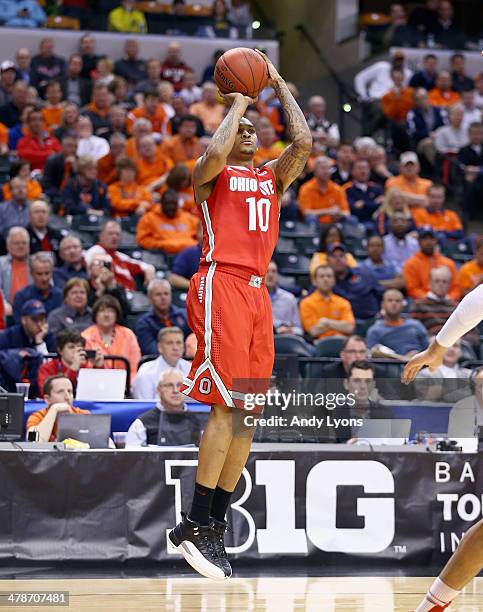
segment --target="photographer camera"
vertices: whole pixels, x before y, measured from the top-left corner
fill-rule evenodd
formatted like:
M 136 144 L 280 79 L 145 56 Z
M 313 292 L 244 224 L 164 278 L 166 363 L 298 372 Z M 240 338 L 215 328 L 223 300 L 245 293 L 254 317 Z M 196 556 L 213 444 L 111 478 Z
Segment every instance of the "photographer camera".
M 99 298 L 105 295 L 110 295 L 118 300 L 122 310 L 122 316 L 123 320 L 129 313 L 129 307 L 126 289 L 121 285 L 117 283 L 112 267 L 112 258 L 107 254 L 98 254 L 91 262 L 88 267 L 88 273 L 90 289 L 88 302 L 90 306 Z
M 65 328 L 56 335 L 57 353 L 58 357 L 44 363 L 39 369 L 38 374 L 38 385 L 41 390 L 47 379 L 52 376 L 58 374 L 63 374 L 71 381 L 73 386 L 75 386 L 80 368 L 104 368 L 104 358 L 100 350 L 88 351 L 85 349 L 86 341 L 77 331 Z

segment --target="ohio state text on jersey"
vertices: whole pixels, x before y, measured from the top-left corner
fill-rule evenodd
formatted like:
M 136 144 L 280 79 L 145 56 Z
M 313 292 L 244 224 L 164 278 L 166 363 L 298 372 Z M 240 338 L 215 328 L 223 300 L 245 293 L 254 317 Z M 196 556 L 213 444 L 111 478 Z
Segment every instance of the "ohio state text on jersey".
M 225 166 L 219 175 L 212 193 L 200 206 L 203 229 L 202 264 L 208 264 L 212 262 L 244 268 L 256 275 L 264 277 L 278 238 L 279 222 L 279 209 L 275 177 L 273 171 L 267 167 L 253 168 L 238 166 Z

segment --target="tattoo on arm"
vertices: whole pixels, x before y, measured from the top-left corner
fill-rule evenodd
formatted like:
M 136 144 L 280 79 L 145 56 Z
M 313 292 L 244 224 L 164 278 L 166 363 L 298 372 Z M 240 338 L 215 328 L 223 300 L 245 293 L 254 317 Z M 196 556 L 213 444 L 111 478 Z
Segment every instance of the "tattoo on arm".
M 281 80 L 275 82 L 274 87 L 276 93 L 279 98 L 286 117 L 287 125 L 287 133 L 291 143 L 282 153 L 274 163 L 273 168 L 278 180 L 284 192 L 303 170 L 311 150 L 311 134 L 302 111 L 290 92 L 285 82 Z
M 207 195 L 199 193 L 199 189 L 213 181 L 221 171 L 231 150 L 233 147 L 238 130 L 240 120 L 245 110 L 245 106 L 235 101 L 224 119 L 214 134 L 204 154 L 198 160 L 194 168 L 193 175 L 193 182 L 195 189 L 196 202 L 204 200 Z
M 244 112 L 238 104 L 233 104 L 225 117 L 213 136 L 207 151 L 208 155 L 210 150 L 216 150 L 217 152 L 224 153 L 228 156 L 233 146 L 238 129 L 239 122 Z

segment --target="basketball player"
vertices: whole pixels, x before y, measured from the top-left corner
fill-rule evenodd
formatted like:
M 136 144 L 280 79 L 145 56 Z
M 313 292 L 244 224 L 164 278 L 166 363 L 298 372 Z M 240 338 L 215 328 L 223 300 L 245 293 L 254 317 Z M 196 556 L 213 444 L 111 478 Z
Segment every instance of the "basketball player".
M 416 612 L 439 612 L 445 610 L 468 582 L 483 569 L 483 519 L 468 531 L 462 539 L 457 549 L 429 590 Z M 404 370 L 402 379 L 406 384 L 414 379 L 421 368 L 426 365 L 433 371 L 441 365 L 446 350 L 471 329 L 478 325 L 483 318 L 483 285 L 479 285 L 462 300 L 431 344 L 428 349 L 414 356 L 407 364 Z
M 254 427 L 247 436 L 233 436 L 233 415 L 239 408 L 239 394 L 231 387 L 236 379 L 270 379 L 274 360 L 273 325 L 270 299 L 263 280 L 277 241 L 281 196 L 302 171 L 311 152 L 311 135 L 303 114 L 284 81 L 267 57 L 261 53 L 267 64 L 270 84 L 278 96 L 287 121 L 287 132 L 291 143 L 278 158 L 259 168 L 253 168 L 253 159 L 257 149 L 257 139 L 254 125 L 242 116 L 254 100 L 238 93 L 224 95 L 224 101 L 232 106 L 212 138 L 204 155 L 198 159 L 193 172 L 194 191 L 203 226 L 202 256 L 198 273 L 191 279 L 187 303 L 188 320 L 198 340 L 197 352 L 183 390 L 191 398 L 213 405 L 200 445 L 194 495 L 190 511 L 169 534 L 170 541 L 196 571 L 212 580 L 229 578 L 232 571 L 224 549 L 225 514 L 249 454 Z

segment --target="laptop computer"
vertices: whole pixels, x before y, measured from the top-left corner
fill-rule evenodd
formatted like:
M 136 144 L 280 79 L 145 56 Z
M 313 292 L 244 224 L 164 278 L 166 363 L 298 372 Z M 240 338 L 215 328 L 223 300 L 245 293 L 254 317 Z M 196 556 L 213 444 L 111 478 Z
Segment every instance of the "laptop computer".
M 111 426 L 111 415 L 101 414 L 59 414 L 57 419 L 58 431 L 57 439 L 60 441 L 70 438 L 89 444 L 91 448 L 108 448 Z
M 124 399 L 126 386 L 126 378 L 127 374 L 126 370 L 114 369 L 110 369 L 80 368 L 77 383 L 76 396 L 76 400 L 104 401 L 120 401 Z
M 406 443 L 410 436 L 411 424 L 411 419 L 365 419 L 363 424 L 357 433 L 357 438 L 361 438 L 369 440 L 372 445 L 402 445 Z

